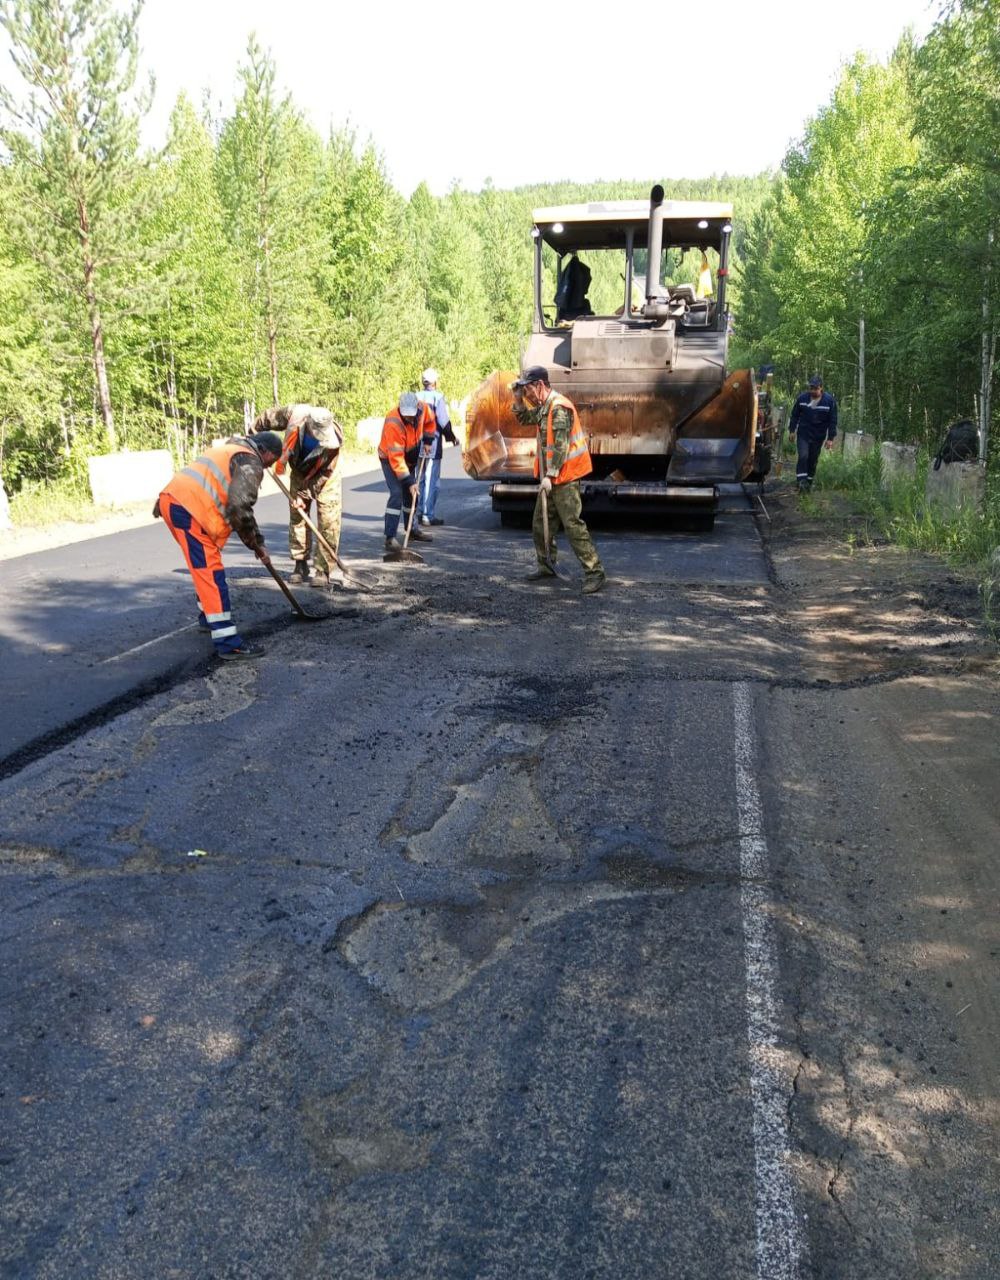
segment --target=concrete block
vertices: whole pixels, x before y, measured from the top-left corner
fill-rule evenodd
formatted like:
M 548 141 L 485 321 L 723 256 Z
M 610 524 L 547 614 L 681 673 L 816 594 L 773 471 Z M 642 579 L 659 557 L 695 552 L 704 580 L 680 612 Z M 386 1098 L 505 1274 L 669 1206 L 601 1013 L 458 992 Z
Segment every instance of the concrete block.
M 914 479 L 916 475 L 916 460 L 917 450 L 916 446 L 899 444 L 884 441 L 881 446 L 882 467 L 881 472 L 881 485 L 887 489 L 897 482 Z
M 146 501 L 153 502 L 175 472 L 170 452 L 166 450 L 144 451 L 127 451 L 88 458 L 89 483 L 94 503 L 100 506 L 121 507 Z
M 376 450 L 380 440 L 384 422 L 384 417 L 369 417 L 358 422 L 356 428 L 356 437 L 359 448 Z
M 865 455 L 871 451 L 875 443 L 875 436 L 862 432 L 844 433 L 843 451 L 846 459 L 855 459 Z
M 963 508 L 981 509 L 984 503 L 986 488 L 986 474 L 985 465 L 978 462 L 942 464 L 939 470 L 929 469 L 926 486 L 926 498 L 928 503 L 942 511 L 956 513 Z
M 2 482 L 0 482 L 0 531 L 8 531 L 12 526 L 9 509 L 9 500 Z

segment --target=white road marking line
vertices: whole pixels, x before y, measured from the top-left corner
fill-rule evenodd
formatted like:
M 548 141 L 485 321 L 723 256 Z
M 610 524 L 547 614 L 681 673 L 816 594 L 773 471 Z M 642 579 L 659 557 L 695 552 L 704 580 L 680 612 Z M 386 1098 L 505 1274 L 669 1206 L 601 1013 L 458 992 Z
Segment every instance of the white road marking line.
M 198 624 L 188 624 L 176 630 L 157 637 L 122 653 L 115 655 L 103 660 L 99 665 L 104 665 L 121 660 L 168 639 L 172 638 L 196 627 Z
M 740 845 L 741 900 L 746 976 L 747 1021 L 755 1164 L 756 1271 L 759 1280 L 797 1280 L 806 1252 L 790 1171 L 787 1110 L 790 1085 L 780 1052 L 775 991 L 777 972 L 776 946 L 767 897 L 769 863 L 760 795 L 756 780 L 756 746 L 752 694 L 747 683 L 733 684 L 735 734 L 736 789 Z

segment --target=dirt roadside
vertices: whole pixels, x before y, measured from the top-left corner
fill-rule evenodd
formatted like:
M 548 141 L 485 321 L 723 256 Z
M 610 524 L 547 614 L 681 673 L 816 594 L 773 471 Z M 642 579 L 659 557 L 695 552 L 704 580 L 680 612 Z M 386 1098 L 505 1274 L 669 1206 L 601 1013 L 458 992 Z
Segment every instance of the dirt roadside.
M 995 1065 L 1000 1048 L 1000 863 L 998 715 L 1000 711 L 1000 651 L 985 627 L 977 580 L 936 560 L 871 538 L 863 520 L 836 494 L 803 506 L 793 492 L 777 489 L 767 498 L 772 523 L 760 522 L 772 565 L 776 609 L 785 626 L 804 639 L 801 682 L 791 679 L 762 700 L 768 801 L 774 820 L 776 909 L 784 959 L 789 1038 L 798 1054 L 789 1118 L 800 1185 L 809 1189 L 812 1274 L 825 1280 L 903 1280 L 912 1276 L 982 1280 L 999 1274 L 1000 1112 Z

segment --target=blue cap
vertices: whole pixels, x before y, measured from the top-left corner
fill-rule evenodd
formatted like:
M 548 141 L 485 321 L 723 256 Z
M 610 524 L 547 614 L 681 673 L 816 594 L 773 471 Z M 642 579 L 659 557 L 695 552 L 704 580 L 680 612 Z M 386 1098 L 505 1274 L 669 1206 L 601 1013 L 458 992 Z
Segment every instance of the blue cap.
M 808 384 L 811 389 L 824 386 L 822 377 L 818 375 L 813 375 L 809 380 Z

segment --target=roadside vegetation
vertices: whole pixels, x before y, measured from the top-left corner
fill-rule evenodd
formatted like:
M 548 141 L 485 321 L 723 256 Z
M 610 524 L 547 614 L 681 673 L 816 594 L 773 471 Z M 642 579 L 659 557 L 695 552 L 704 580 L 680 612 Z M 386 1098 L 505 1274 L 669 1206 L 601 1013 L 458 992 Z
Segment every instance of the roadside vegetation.
M 973 576 L 978 583 L 985 624 L 995 639 L 1000 639 L 1000 488 L 991 475 L 982 511 L 966 505 L 957 512 L 945 511 L 926 500 L 926 484 L 933 454 L 918 448 L 915 475 L 884 482 L 880 449 L 877 444 L 869 453 L 849 460 L 839 450 L 822 456 L 812 492 L 797 499 L 806 511 L 820 515 L 827 514 L 830 499 L 837 495 L 848 500 L 853 511 L 866 521 L 861 533 L 852 528 L 847 538 L 855 545 L 887 540 L 899 546 L 940 556 L 948 565 Z M 794 467 L 794 451 L 788 450 L 788 460 Z
M 234 76 L 234 105 L 221 116 L 180 97 L 162 150 L 148 154 L 139 146 L 139 124 L 149 103 L 140 54 L 141 0 L 123 11 L 108 0 L 0 0 L 0 20 L 20 70 L 0 87 L 0 469 L 17 521 L 37 521 L 86 502 L 86 457 L 114 449 L 167 448 L 180 461 L 217 435 L 244 428 L 264 405 L 302 398 L 328 404 L 351 432 L 358 419 L 382 412 L 428 363 L 439 367 L 448 396 L 462 398 L 492 369 L 515 367 L 530 320 L 530 211 L 534 206 L 597 199 L 646 198 L 654 173 L 629 181 L 451 192 L 438 198 L 423 184 L 407 198 L 393 188 L 375 140 L 360 140 L 346 126 L 321 137 L 282 90 L 280 70 L 252 36 Z M 920 47 L 906 34 L 885 66 L 857 57 L 775 174 L 666 182 L 673 199 L 732 199 L 736 209 L 730 301 L 735 315 L 730 365 L 772 366 L 780 389 L 789 395 L 818 371 L 840 401 L 843 425 L 934 451 L 950 420 L 970 416 L 984 428 L 983 456 L 990 462 L 1000 289 L 1000 172 L 994 144 L 1000 124 L 1000 0 L 954 0 Z M 951 533 L 899 511 L 893 518 L 949 553 Z M 996 515 L 987 513 L 980 539 L 995 539 Z

